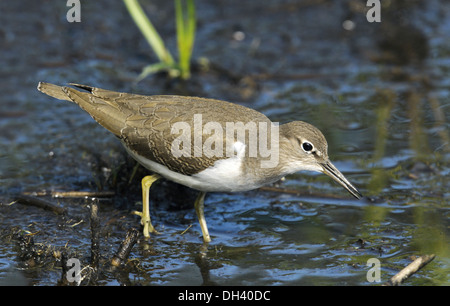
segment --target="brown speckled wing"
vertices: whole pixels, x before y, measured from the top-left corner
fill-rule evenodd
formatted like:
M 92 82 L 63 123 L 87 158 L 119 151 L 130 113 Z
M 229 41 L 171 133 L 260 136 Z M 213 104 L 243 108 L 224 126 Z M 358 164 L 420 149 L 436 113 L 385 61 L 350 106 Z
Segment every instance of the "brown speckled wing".
M 233 145 L 233 141 L 227 142 L 222 138 L 226 136 L 225 129 L 227 122 L 241 122 L 245 124 L 250 121 L 259 122 L 271 122 L 268 118 L 259 112 L 239 105 L 217 100 L 191 97 L 175 96 L 147 96 L 115 92 L 78 84 L 71 84 L 77 87 L 87 90 L 87 92 L 82 92 L 69 87 L 62 87 L 62 91 L 74 102 L 90 114 L 97 122 L 120 138 L 130 150 L 148 159 L 164 165 L 173 171 L 188 175 L 192 175 L 213 165 L 216 160 L 226 157 L 226 143 Z M 201 135 L 202 144 L 208 139 L 212 141 L 211 137 L 221 137 L 224 153 L 219 156 L 194 156 L 194 142 L 195 132 L 202 133 L 203 129 L 194 129 L 194 118 L 196 114 L 201 116 L 203 126 L 209 122 L 216 122 L 223 127 L 223 135 L 215 133 Z M 172 133 L 172 126 L 178 122 L 187 122 L 191 127 L 191 155 L 187 156 L 174 157 L 171 150 L 173 141 L 179 137 L 180 133 L 176 134 Z M 60 92 L 56 94 L 48 94 L 61 98 Z M 58 87 L 50 84 L 53 90 Z

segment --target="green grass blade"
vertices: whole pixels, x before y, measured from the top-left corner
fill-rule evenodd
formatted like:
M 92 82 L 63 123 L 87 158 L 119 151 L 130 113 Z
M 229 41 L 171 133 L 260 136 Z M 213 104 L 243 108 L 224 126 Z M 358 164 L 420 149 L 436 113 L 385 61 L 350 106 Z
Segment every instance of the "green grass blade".
M 173 59 L 169 51 L 165 46 L 163 41 L 157 32 L 155 28 L 148 18 L 140 5 L 137 0 L 123 0 L 128 10 L 134 21 L 140 30 L 155 53 L 160 61 L 166 64 L 166 66 L 174 66 L 175 64 Z
M 190 76 L 190 64 L 194 43 L 195 38 L 196 22 L 196 16 L 195 5 L 194 0 L 186 0 L 186 6 L 183 6 L 182 0 L 175 0 L 176 25 L 177 31 L 177 39 L 179 55 L 179 66 L 182 79 L 188 79 Z
M 174 68 L 172 65 L 168 66 L 168 65 L 162 62 L 158 62 L 160 63 L 151 64 L 143 68 L 142 72 L 141 73 L 136 79 L 136 83 L 140 82 L 141 81 L 147 77 L 148 75 L 156 73 L 163 71 L 167 71 L 170 76 L 170 77 L 174 78 L 180 76 L 180 74 L 179 70 Z

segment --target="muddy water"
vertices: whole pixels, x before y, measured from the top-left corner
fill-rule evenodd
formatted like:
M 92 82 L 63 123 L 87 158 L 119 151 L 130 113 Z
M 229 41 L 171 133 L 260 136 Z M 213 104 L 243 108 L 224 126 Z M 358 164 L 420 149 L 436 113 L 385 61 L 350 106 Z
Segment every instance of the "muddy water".
M 83 284 L 113 285 L 124 284 L 163 285 L 369 285 L 367 260 L 375 257 L 381 264 L 381 282 L 386 281 L 411 261 L 412 256 L 436 254 L 436 258 L 405 283 L 412 285 L 449 285 L 450 258 L 449 237 L 449 133 L 448 124 L 450 53 L 450 6 L 443 1 L 429 1 L 425 4 L 393 4 L 382 8 L 382 23 L 367 23 L 363 6 L 357 1 L 341 3 L 265 1 L 264 6 L 252 1 L 196 1 L 199 21 L 194 56 L 203 65 L 196 65 L 192 79 L 185 83 L 169 81 L 163 76 L 152 76 L 135 85 L 133 79 L 143 67 L 156 60 L 121 3 L 83 3 L 81 24 L 69 24 L 65 18 L 67 7 L 62 4 L 33 1 L 0 2 L 3 26 L 0 32 L 2 40 L 0 118 L 0 284 L 56 285 L 61 276 L 61 252 L 78 259 L 83 267 L 89 265 L 91 244 L 88 208 L 92 200 L 81 198 L 53 198 L 51 192 L 82 191 L 115 192 L 99 200 L 101 272 L 97 277 L 85 277 Z M 276 121 L 305 120 L 319 127 L 328 139 L 330 156 L 335 164 L 366 197 L 357 202 L 326 176 L 312 173 L 300 173 L 289 176 L 269 189 L 232 194 L 207 194 L 205 212 L 213 242 L 204 248 L 192 204 L 196 193 L 166 182 L 158 183 L 152 195 L 152 218 L 161 234 L 138 242 L 132 249 L 129 263 L 122 273 L 108 268 L 108 261 L 115 253 L 129 228 L 139 226 L 139 219 L 130 213 L 139 207 L 140 195 L 139 180 L 146 172 L 140 167 L 133 176 L 134 163 L 126 154 L 116 139 L 76 106 L 50 99 L 35 90 L 38 81 L 58 83 L 79 82 L 115 90 L 151 94 L 186 94 L 234 101 L 257 109 Z M 166 1 L 143 1 L 153 21 L 173 51 L 176 44 L 171 3 Z M 67 210 L 65 216 L 14 202 L 17 195 L 24 193 L 35 195 Z M 23 237 L 33 237 L 33 244 L 23 248 Z M 353 21 L 354 28 L 347 30 L 342 26 L 345 20 Z

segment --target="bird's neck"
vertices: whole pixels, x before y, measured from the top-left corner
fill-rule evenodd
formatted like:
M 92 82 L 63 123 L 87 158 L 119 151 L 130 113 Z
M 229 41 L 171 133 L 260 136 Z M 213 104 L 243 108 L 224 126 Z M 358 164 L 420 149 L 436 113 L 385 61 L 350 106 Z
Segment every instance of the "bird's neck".
M 267 152 L 259 152 L 258 157 L 251 157 L 247 151 L 242 161 L 241 170 L 247 176 L 249 180 L 259 180 L 261 185 L 263 185 L 274 182 L 289 174 L 294 173 L 300 170 L 293 160 L 292 161 L 291 153 L 294 148 L 290 140 L 281 133 L 279 133 L 278 140 L 274 142 L 268 141 L 270 148 L 268 148 Z

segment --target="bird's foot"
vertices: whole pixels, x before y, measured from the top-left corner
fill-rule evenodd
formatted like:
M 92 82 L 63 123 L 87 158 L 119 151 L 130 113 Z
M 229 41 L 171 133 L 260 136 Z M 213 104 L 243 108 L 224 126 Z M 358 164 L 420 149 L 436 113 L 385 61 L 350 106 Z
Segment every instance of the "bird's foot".
M 160 234 L 154 227 L 151 222 L 150 216 L 147 215 L 142 212 L 137 211 L 133 211 L 133 214 L 137 215 L 141 217 L 141 225 L 143 225 L 143 231 L 144 237 L 150 237 L 150 233 L 156 234 Z

